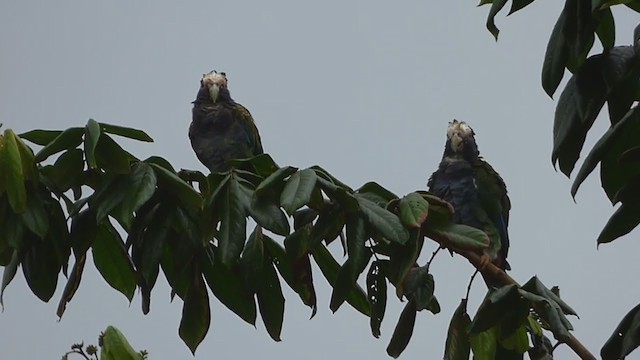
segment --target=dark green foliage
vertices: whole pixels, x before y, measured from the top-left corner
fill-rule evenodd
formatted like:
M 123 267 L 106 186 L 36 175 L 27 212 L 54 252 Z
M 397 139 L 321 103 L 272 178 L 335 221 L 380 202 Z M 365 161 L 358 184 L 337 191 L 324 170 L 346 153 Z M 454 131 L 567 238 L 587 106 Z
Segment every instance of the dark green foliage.
M 603 360 L 610 360 L 625 359 L 625 357 L 640 345 L 640 306 L 639 304 L 627 313 L 620 323 L 613 332 L 611 336 L 604 345 L 601 350 L 601 355 Z

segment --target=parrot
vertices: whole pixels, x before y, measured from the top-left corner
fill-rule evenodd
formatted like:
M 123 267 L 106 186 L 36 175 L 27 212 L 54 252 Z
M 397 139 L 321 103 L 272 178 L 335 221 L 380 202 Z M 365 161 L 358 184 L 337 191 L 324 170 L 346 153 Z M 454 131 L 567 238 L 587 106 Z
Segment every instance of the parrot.
M 229 93 L 227 75 L 223 72 L 219 73 L 215 71 L 203 74 L 196 98 L 193 102 L 192 119 L 188 133 L 192 147 L 199 161 L 212 172 L 225 172 L 231 170 L 226 161 L 234 159 L 248 158 L 264 153 L 259 133 L 254 121 L 248 109 L 233 100 Z
M 489 246 L 483 256 L 489 256 L 490 260 L 486 258 L 486 264 L 490 261 L 502 270 L 512 269 L 507 261 L 509 246 L 508 226 L 511 204 L 508 196 L 505 182 L 489 163 L 480 156 L 473 129 L 466 122 L 453 119 L 448 126 L 444 153 L 438 168 L 430 177 L 427 185 L 430 192 L 450 203 L 454 209 L 453 219 L 455 223 L 467 225 L 484 231 L 489 238 Z M 485 279 L 486 284 L 491 287 L 496 285 Z

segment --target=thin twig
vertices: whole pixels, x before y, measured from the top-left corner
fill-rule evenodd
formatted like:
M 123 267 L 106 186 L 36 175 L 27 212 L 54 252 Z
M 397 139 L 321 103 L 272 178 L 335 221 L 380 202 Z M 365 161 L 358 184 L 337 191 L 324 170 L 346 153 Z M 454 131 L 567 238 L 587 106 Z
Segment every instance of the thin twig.
M 478 271 L 477 268 L 471 277 L 467 287 L 465 298 L 465 300 L 467 300 L 468 302 L 471 287 L 476 275 L 479 273 L 479 269 Z
M 443 247 L 441 246 L 439 246 L 432 254 L 426 265 L 427 272 L 430 268 L 430 266 L 432 262 L 437 254 Z

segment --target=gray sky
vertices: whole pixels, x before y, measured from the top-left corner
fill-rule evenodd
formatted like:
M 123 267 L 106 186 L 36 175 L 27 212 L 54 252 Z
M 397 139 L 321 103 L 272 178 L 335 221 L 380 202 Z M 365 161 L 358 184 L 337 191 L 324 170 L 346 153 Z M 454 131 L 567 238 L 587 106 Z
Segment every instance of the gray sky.
M 4 1 L 0 8 L 0 122 L 19 133 L 35 128 L 58 129 L 84 125 L 88 119 L 145 129 L 155 140 L 155 144 L 122 143 L 141 159 L 153 154 L 167 158 L 176 167 L 205 170 L 193 154 L 186 135 L 200 75 L 212 69 L 228 73 L 232 96 L 251 110 L 260 130 L 265 150 L 281 165 L 304 167 L 319 164 L 353 187 L 375 180 L 399 195 L 423 188 L 441 158 L 447 122 L 454 118 L 468 121 L 475 129 L 481 152 L 507 182 L 513 206 L 510 226 L 512 276 L 523 283 L 535 274 L 548 286 L 559 285 L 564 299 L 582 316 L 573 320 L 576 335 L 595 355 L 620 319 L 640 298 L 637 232 L 596 251 L 595 238 L 613 211 L 594 175 L 584 184 L 574 204 L 569 193 L 570 181 L 554 170 L 550 162 L 552 123 L 555 103 L 544 94 L 539 79 L 547 38 L 562 7 L 561 1 L 538 1 L 511 17 L 498 16 L 499 43 L 484 28 L 488 7 L 476 8 L 474 1 L 327 1 L 306 3 L 295 1 L 178 2 L 174 1 L 82 2 L 65 1 Z M 98 333 L 111 324 L 123 331 L 136 349 L 148 349 L 152 359 L 192 359 L 177 333 L 182 304 L 179 299 L 170 304 L 168 285 L 161 275 L 154 291 L 150 316 L 141 315 L 139 293 L 131 304 L 102 280 L 89 260 L 82 283 L 60 323 L 54 312 L 66 279 L 62 275 L 52 303 L 42 303 L 30 291 L 20 271 L 5 293 L 5 310 L 0 316 L 0 348 L 4 357 L 15 359 L 57 359 L 75 342 L 95 343 Z M 282 343 L 273 343 L 259 321 L 255 330 L 213 299 L 211 329 L 196 353 L 196 359 L 242 359 L 260 356 L 289 359 L 388 359 L 385 349 L 402 307 L 391 291 L 381 339 L 371 337 L 367 318 L 345 306 L 333 315 L 328 308 L 330 290 L 317 268 L 315 274 L 319 305 L 318 315 L 309 322 L 309 311 L 288 288 Z M 463 294 L 472 269 L 465 260 L 442 253 L 432 264 L 441 314 L 419 313 L 413 339 L 401 358 L 441 358 L 449 319 Z M 629 44 L 639 17 L 627 10 L 617 12 L 618 44 Z M 484 294 L 483 283 L 476 281 L 469 311 L 473 311 Z M 606 119 L 600 119 L 587 143 L 592 146 L 606 126 Z M 556 356 L 573 358 L 565 348 L 559 349 Z M 434 246 L 430 241 L 424 251 L 428 255 Z

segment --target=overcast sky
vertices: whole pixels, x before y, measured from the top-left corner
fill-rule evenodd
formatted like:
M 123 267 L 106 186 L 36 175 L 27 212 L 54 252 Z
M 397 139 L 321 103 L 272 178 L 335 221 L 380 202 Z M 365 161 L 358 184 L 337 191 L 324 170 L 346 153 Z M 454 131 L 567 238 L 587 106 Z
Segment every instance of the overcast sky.
M 576 335 L 595 355 L 623 315 L 640 300 L 637 232 L 597 250 L 594 241 L 613 210 L 593 175 L 582 187 L 574 204 L 569 192 L 571 182 L 554 170 L 550 162 L 554 103 L 540 87 L 540 71 L 548 37 L 562 7 L 562 1 L 535 1 L 530 7 L 507 18 L 499 15 L 500 39 L 497 43 L 484 27 L 489 7 L 476 8 L 474 1 L 318 1 L 305 4 L 300 1 L 173 1 L 95 2 L 61 1 L 5 1 L 0 4 L 0 122 L 19 133 L 36 128 L 57 129 L 84 125 L 88 119 L 145 129 L 156 141 L 150 145 L 124 141 L 125 147 L 141 159 L 153 154 L 167 158 L 176 168 L 204 169 L 193 154 L 186 135 L 201 74 L 212 69 L 227 72 L 232 97 L 250 109 L 261 132 L 264 148 L 279 164 L 300 167 L 320 165 L 354 188 L 373 180 L 400 195 L 423 188 L 441 158 L 447 123 L 454 118 L 467 121 L 475 130 L 481 153 L 506 180 L 513 205 L 510 224 L 512 277 L 522 282 L 537 274 L 547 286 L 559 285 L 564 299 L 581 315 L 572 319 Z M 139 293 L 131 304 L 106 284 L 89 260 L 81 286 L 59 323 L 54 312 L 66 280 L 61 275 L 57 292 L 50 303 L 43 303 L 31 293 L 20 271 L 4 295 L 5 310 L 0 316 L 0 352 L 5 359 L 57 359 L 75 342 L 95 343 L 98 333 L 111 324 L 123 331 L 136 349 L 148 349 L 152 359 L 191 359 L 190 352 L 177 335 L 182 302 L 169 303 L 169 287 L 161 275 L 154 291 L 150 315 L 142 316 Z M 261 357 L 289 359 L 388 359 L 385 350 L 402 307 L 391 291 L 380 340 L 371 336 L 366 318 L 345 305 L 334 315 L 328 308 L 330 290 L 317 268 L 315 274 L 319 305 L 318 315 L 309 322 L 310 312 L 288 288 L 282 343 L 272 342 L 259 320 L 255 330 L 213 299 L 211 329 L 196 353 L 195 359 L 247 359 Z M 473 269 L 464 259 L 441 254 L 432 265 L 442 312 L 435 316 L 426 312 L 419 313 L 414 336 L 402 359 L 441 359 L 449 319 L 463 294 Z M 629 44 L 639 16 L 626 10 L 617 12 L 618 44 Z M 474 310 L 484 294 L 484 284 L 476 281 L 470 311 Z M 607 126 L 602 117 L 587 142 L 592 145 Z M 574 358 L 563 346 L 557 352 L 557 359 Z M 429 241 L 424 254 L 432 252 L 434 244 Z

